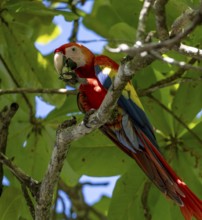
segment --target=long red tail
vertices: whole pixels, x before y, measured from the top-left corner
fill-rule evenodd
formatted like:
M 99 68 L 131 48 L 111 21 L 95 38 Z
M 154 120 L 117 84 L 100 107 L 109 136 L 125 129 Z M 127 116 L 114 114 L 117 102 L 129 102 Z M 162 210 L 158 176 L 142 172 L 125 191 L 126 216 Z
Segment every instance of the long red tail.
M 184 184 L 179 184 L 182 191 L 184 192 L 185 196 L 182 200 L 184 204 L 185 205 L 181 207 L 181 211 L 184 216 L 185 220 L 191 220 L 192 216 L 193 216 L 198 220 L 202 220 L 202 201 L 198 199 L 194 193 L 188 188 L 186 184 L 182 183 Z
M 202 220 L 202 202 L 188 187 L 177 175 L 174 171 L 165 160 L 158 150 L 153 145 L 149 140 L 144 134 L 145 133 L 141 133 L 142 136 L 146 142 L 148 147 L 146 147 L 146 148 L 147 153 L 151 156 L 152 159 L 153 156 L 153 161 L 155 160 L 156 162 L 156 158 L 158 159 L 166 170 L 166 171 L 171 177 L 175 182 L 176 184 L 175 188 L 178 187 L 179 189 L 180 190 L 176 193 L 178 193 L 181 199 L 183 203 L 183 204 L 180 208 L 185 220 L 191 220 L 193 216 L 194 217 L 198 220 Z M 179 192 L 181 193 L 179 194 L 178 192 Z
M 186 220 L 191 220 L 193 216 L 198 220 L 202 220 L 202 201 L 197 198 L 196 196 L 178 176 L 165 160 L 159 151 L 151 142 L 142 131 L 134 130 L 139 138 L 140 142 L 143 146 L 142 150 L 138 150 L 136 151 L 132 150 L 124 145 L 124 138 L 126 139 L 128 137 L 123 137 L 122 144 L 114 132 L 109 126 L 105 125 L 99 129 L 112 140 L 117 146 L 131 157 L 136 160 L 137 163 L 156 186 L 165 194 L 177 203 L 180 207 L 182 213 L 185 219 Z M 120 134 L 124 135 L 124 131 Z

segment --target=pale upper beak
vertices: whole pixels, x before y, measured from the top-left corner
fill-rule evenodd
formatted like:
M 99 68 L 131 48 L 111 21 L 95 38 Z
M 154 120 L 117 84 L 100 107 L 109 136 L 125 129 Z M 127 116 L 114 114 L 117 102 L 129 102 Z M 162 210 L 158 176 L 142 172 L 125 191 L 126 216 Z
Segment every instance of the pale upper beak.
M 55 68 L 58 73 L 58 74 L 62 74 L 62 70 L 64 66 L 66 61 L 66 57 L 64 56 L 62 52 L 56 52 L 54 56 L 54 64 Z

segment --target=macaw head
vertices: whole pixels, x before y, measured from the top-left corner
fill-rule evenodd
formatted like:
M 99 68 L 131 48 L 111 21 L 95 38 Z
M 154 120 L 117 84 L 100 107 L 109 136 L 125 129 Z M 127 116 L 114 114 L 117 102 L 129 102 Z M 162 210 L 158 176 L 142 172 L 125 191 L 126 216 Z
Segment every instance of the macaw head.
M 79 76 L 80 77 L 87 77 L 78 73 L 80 73 L 79 69 L 85 68 L 86 70 L 91 68 L 93 66 L 94 54 L 87 48 L 82 45 L 75 43 L 69 43 L 61 46 L 54 51 L 55 55 L 54 56 L 54 65 L 58 74 L 63 77 L 65 75 L 71 75 L 75 71 Z

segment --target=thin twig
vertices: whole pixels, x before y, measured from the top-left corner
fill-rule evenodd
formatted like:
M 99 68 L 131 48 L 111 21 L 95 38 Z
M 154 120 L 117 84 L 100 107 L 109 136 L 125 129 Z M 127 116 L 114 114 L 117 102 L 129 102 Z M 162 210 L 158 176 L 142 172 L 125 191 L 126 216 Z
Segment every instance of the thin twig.
M 63 88 L 54 89 L 48 88 L 15 88 L 11 89 L 0 89 L 0 95 L 10 94 L 14 94 L 21 93 L 19 94 L 25 93 L 23 94 L 27 93 L 42 94 L 58 94 L 65 95 L 63 94 L 70 95 L 75 95 L 77 94 L 77 90 L 73 89 L 75 90 L 70 90 Z
M 73 27 L 71 35 L 69 38 L 69 41 L 72 42 L 76 42 L 77 41 L 77 37 L 79 26 L 79 19 L 77 19 L 73 21 Z
M 109 182 L 93 183 L 91 182 L 86 182 L 82 183 L 83 186 L 87 186 L 85 185 L 90 186 L 94 186 L 92 187 L 96 186 L 94 187 L 101 186 L 105 186 L 109 185 Z
M 33 219 L 34 220 L 35 218 L 35 212 L 34 205 L 30 197 L 26 187 L 25 185 L 21 184 L 21 188 L 24 195 L 24 197 L 26 201 L 28 208 L 29 206 L 30 213 Z
M 13 74 L 8 65 L 4 59 L 1 55 L 0 53 L 0 59 L 2 62 L 5 68 L 12 80 L 16 86 L 16 87 L 20 88 L 21 87 L 20 85 Z M 29 109 L 30 113 L 30 122 L 32 123 L 34 120 L 34 112 L 33 107 L 27 96 L 26 97 L 25 93 L 22 92 L 22 94 L 21 92 L 22 96 L 26 103 Z
M 174 65 L 179 67 L 185 70 L 192 70 L 190 69 L 197 71 L 202 72 L 202 67 L 196 66 L 191 65 L 186 63 L 187 62 L 181 61 L 177 61 L 173 58 L 166 56 L 164 57 L 159 53 L 153 50 L 149 52 L 151 53 L 149 54 L 151 54 L 158 59 L 168 64 Z
M 57 199 L 60 199 L 62 206 L 62 208 L 63 212 L 62 210 L 63 218 L 65 220 L 69 220 L 68 216 L 66 214 L 66 210 L 65 212 L 66 208 L 66 204 L 63 198 L 61 198 L 63 197 L 58 194 Z M 54 218 L 53 220 L 55 220 Z
M 96 209 L 94 207 L 90 206 L 89 205 L 89 210 L 101 220 L 107 220 L 107 217 L 105 216 Z
M 150 210 L 148 204 L 148 195 L 152 185 L 152 182 L 148 181 L 146 181 L 144 185 L 143 193 L 142 193 L 141 197 L 141 201 L 144 211 L 144 215 L 146 220 L 151 220 L 152 218 L 152 214 L 151 216 Z
M 1 163 L 7 167 L 15 177 L 19 180 L 21 184 L 23 184 L 28 187 L 30 191 L 35 198 L 37 198 L 39 186 L 40 186 L 40 183 L 29 176 L 17 166 L 13 163 L 11 159 L 9 159 L 2 153 L 0 153 L 0 163 Z
M 67 186 L 63 180 L 61 179 L 60 178 L 59 185 L 60 189 L 61 189 L 67 194 L 71 201 L 72 205 L 72 209 L 74 213 L 76 213 L 78 219 L 89 219 L 88 217 L 88 213 L 89 211 L 87 203 L 86 204 L 85 199 L 82 190 L 82 184 L 78 183 L 76 186 L 72 187 Z
M 179 84 L 185 83 L 196 82 L 202 81 L 202 77 L 196 78 L 192 78 L 182 77 L 179 79 L 174 81 L 166 82 L 164 84 L 160 84 L 156 86 L 151 86 L 151 88 L 141 89 L 138 90 L 138 93 L 139 97 L 143 96 L 147 96 L 152 93 L 160 89 L 174 85 Z M 158 82 L 160 82 L 159 80 Z
M 94 208 L 88 205 L 85 201 L 85 199 L 83 193 L 83 187 L 85 183 L 83 184 L 78 183 L 75 187 L 71 187 L 67 186 L 60 178 L 59 185 L 59 187 L 68 195 L 72 203 L 72 208 L 77 215 L 77 218 L 80 219 L 90 219 L 90 212 L 91 212 L 95 215 L 101 220 L 105 220 L 107 219 L 104 215 Z M 95 186 L 98 184 L 92 184 L 91 182 L 91 185 Z M 101 184 L 103 184 L 102 182 Z
M 70 36 L 68 40 L 71 42 L 75 42 L 77 41 L 77 37 L 79 28 L 79 19 L 77 19 L 73 21 L 73 28 Z M 71 10 L 74 14 L 79 16 L 80 17 L 79 13 L 78 13 L 76 5 L 78 3 L 75 1 L 71 0 L 68 2 L 70 9 L 71 7 Z
M 163 88 L 177 83 L 181 83 L 186 82 L 191 80 L 181 79 L 182 75 L 186 72 L 186 69 L 180 68 L 174 74 L 169 77 L 168 77 L 165 79 L 160 80 L 148 87 L 149 88 L 143 89 L 138 91 L 139 96 L 145 96 L 152 93 L 153 92 L 161 88 Z M 192 58 L 189 62 L 190 65 L 194 64 L 196 61 L 196 59 Z M 195 80 L 194 78 L 193 80 Z
M 143 4 L 143 6 L 140 12 L 139 19 L 138 27 L 137 28 L 136 41 L 139 41 L 143 43 L 145 41 L 146 33 L 146 23 L 149 12 L 150 9 L 154 1 L 155 0 L 145 0 Z

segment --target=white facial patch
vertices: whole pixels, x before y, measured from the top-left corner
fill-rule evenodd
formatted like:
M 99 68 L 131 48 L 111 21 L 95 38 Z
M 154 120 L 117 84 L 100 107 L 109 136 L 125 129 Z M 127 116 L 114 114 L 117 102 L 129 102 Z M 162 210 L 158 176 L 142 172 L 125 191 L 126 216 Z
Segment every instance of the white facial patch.
M 71 46 L 73 47 L 69 47 L 65 49 L 65 55 L 67 59 L 70 58 L 77 64 L 77 68 L 80 67 L 85 66 L 86 64 L 85 56 L 83 54 L 80 48 L 75 46 Z

